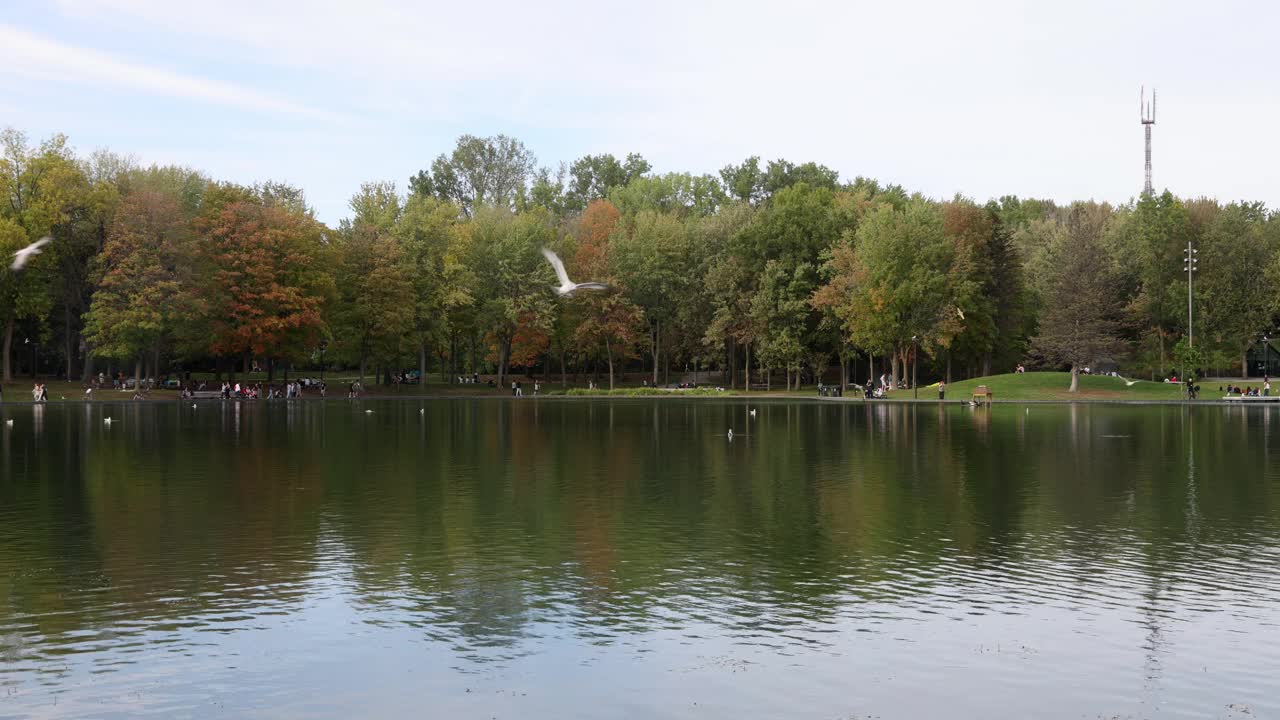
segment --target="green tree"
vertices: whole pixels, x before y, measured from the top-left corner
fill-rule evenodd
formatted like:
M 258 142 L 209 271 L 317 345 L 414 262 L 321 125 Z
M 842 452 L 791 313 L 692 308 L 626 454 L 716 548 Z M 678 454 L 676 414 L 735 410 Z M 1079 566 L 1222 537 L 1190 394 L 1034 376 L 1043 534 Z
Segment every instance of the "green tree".
M 1162 195 L 1145 195 L 1136 203 L 1121 234 L 1120 242 L 1127 248 L 1136 282 L 1136 293 L 1131 301 L 1131 311 L 1156 344 L 1156 374 L 1163 376 L 1167 367 L 1167 346 L 1170 338 L 1185 330 L 1185 285 L 1180 282 L 1184 250 L 1192 237 L 1189 217 L 1185 206 L 1166 190 Z
M 497 354 L 499 384 L 505 384 L 512 355 L 513 341 L 521 330 L 546 332 L 550 329 L 552 316 L 552 288 L 555 284 L 554 274 L 540 250 L 551 245 L 554 235 L 547 224 L 549 218 L 545 211 L 539 210 L 516 214 L 503 209 L 490 208 L 479 211 L 466 227 L 469 233 L 466 244 L 469 249 L 468 265 L 472 268 L 475 281 L 473 294 L 476 299 L 479 320 L 490 334 Z
M 1260 334 L 1274 329 L 1274 320 L 1280 312 L 1275 282 L 1280 276 L 1280 257 L 1276 234 L 1268 231 L 1266 210 L 1260 203 L 1226 205 L 1210 222 L 1199 245 L 1199 265 L 1195 282 L 1198 286 L 1198 316 L 1194 338 L 1197 345 L 1218 345 L 1228 356 L 1241 358 L 1241 378 L 1248 376 L 1247 351 Z M 1185 274 L 1179 283 L 1182 312 L 1186 312 Z
M 877 353 L 890 352 L 891 375 L 896 383 L 914 348 L 941 348 L 953 330 L 952 319 L 956 316 L 951 275 L 956 249 L 946 238 L 939 209 L 924 200 L 913 200 L 900 211 L 884 204 L 869 213 L 858 226 L 854 243 L 835 247 L 827 269 L 829 282 L 813 295 L 815 306 L 828 308 L 839 318 L 851 344 Z
M 614 188 L 625 186 L 632 181 L 650 172 L 651 166 L 640 154 L 633 153 L 628 155 L 624 161 L 620 161 L 611 154 L 590 155 L 584 156 L 573 162 L 569 169 L 570 178 L 566 205 L 569 210 L 582 211 L 593 200 L 607 198 Z
M 174 196 L 145 191 L 130 195 L 123 203 L 102 250 L 94 261 L 94 278 L 97 288 L 93 294 L 86 320 L 86 335 L 98 354 L 123 360 L 135 359 L 135 381 L 141 382 L 144 353 L 158 352 L 161 344 L 181 319 L 180 298 L 185 280 L 180 274 L 185 254 L 191 251 L 189 223 Z
M 437 348 L 443 370 L 448 352 L 448 340 L 461 323 L 461 314 L 473 305 L 471 290 L 474 280 L 464 262 L 465 254 L 458 245 L 458 210 L 455 205 L 429 197 L 413 196 L 407 202 L 394 231 L 405 254 L 413 290 L 413 333 L 418 352 L 420 373 L 425 380 L 427 373 L 427 351 L 432 345 Z
M 536 157 L 520 140 L 500 134 L 492 137 L 461 136 L 450 154 L 442 154 L 433 161 L 430 171 L 422 170 L 409 181 L 412 194 L 433 195 L 455 203 L 468 215 L 472 215 L 479 206 L 488 205 L 506 208 L 514 208 L 518 199 L 526 192 L 526 186 L 536 167 Z
M 1069 365 L 1071 373 L 1070 392 L 1077 392 L 1079 371 L 1083 367 L 1104 359 L 1112 358 L 1124 348 L 1120 335 L 1123 303 L 1113 264 L 1103 246 L 1105 216 L 1078 204 L 1070 210 L 1065 233 L 1048 251 L 1055 272 L 1045 287 L 1044 306 L 1038 334 L 1032 341 L 1033 350 L 1049 363 Z

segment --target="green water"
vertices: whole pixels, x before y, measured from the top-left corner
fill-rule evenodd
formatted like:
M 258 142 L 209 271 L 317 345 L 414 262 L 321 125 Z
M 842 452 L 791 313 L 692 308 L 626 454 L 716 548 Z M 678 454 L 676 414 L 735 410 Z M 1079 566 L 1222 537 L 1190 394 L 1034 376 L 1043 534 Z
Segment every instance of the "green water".
M 0 494 L 0 717 L 899 718 L 1280 717 L 1280 408 L 1053 406 L 977 408 L 848 403 L 674 400 L 579 401 L 524 398 L 479 400 L 0 406 Z

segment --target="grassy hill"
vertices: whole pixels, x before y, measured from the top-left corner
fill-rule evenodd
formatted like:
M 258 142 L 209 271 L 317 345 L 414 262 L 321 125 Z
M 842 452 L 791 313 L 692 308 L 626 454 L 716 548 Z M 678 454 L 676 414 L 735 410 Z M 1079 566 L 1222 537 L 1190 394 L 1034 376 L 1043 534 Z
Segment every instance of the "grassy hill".
M 1134 381 L 1121 378 L 1104 376 L 1080 376 L 1078 392 L 1069 393 L 1070 372 L 1028 372 L 997 375 L 956 382 L 947 385 L 947 399 L 967 399 L 978 385 L 987 385 L 996 400 L 1179 400 L 1184 398 L 1183 386 L 1174 384 L 1141 380 Z M 1216 399 L 1220 397 L 1215 383 L 1212 387 L 1202 382 L 1202 399 Z M 920 388 L 919 394 L 921 399 L 937 400 L 937 389 L 935 385 Z M 890 394 L 892 398 L 907 399 L 912 398 L 912 390 L 899 390 Z

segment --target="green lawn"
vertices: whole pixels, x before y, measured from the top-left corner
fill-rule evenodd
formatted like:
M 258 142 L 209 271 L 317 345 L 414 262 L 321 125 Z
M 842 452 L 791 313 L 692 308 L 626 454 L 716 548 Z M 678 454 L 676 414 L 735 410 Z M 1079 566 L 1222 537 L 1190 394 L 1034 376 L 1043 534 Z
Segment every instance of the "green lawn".
M 1185 398 L 1183 385 L 1141 380 L 1134 381 L 1116 377 L 1080 375 L 1078 392 L 1069 393 L 1070 372 L 1028 372 L 1020 374 L 1013 373 L 955 382 L 947 385 L 947 399 L 967 399 L 978 385 L 987 385 L 996 400 L 1179 400 Z M 1223 382 L 1201 382 L 1201 399 L 1208 400 L 1221 398 L 1218 388 Z M 937 385 L 919 388 L 920 399 L 937 400 Z M 896 399 L 910 399 L 913 394 L 911 390 L 897 390 L 889 396 Z M 1260 382 L 1246 383 L 1230 381 L 1235 384 L 1260 386 Z

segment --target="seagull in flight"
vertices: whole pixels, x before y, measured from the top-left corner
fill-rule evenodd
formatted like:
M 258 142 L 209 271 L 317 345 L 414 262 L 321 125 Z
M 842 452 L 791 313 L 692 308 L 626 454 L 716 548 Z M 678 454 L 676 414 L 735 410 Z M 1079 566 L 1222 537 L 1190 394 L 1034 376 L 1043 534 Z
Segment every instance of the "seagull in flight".
M 574 283 L 569 278 L 562 261 L 554 252 L 545 247 L 541 251 L 553 267 L 561 286 L 555 288 L 555 292 L 561 297 L 571 297 L 579 290 L 606 290 L 609 286 L 603 283 L 595 282 Z
M 47 236 L 14 253 L 14 259 L 11 265 L 11 270 L 16 272 L 22 270 L 30 259 L 34 256 L 41 254 L 43 247 L 51 242 L 51 238 Z

